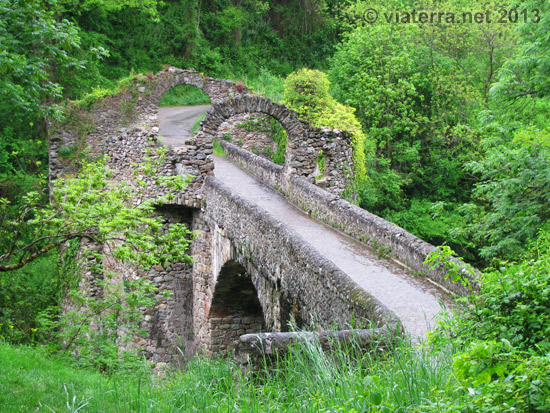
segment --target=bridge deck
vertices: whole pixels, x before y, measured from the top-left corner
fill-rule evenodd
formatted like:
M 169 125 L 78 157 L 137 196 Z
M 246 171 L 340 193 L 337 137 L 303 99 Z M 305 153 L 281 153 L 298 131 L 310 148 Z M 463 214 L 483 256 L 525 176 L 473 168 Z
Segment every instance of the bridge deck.
M 392 261 L 381 259 L 367 246 L 332 228 L 306 214 L 275 191 L 260 182 L 224 157 L 214 156 L 215 175 L 236 194 L 262 208 L 278 220 L 283 222 L 324 256 L 331 261 L 361 287 L 389 308 L 401 321 L 407 332 L 416 337 L 422 337 L 433 325 L 434 316 L 441 310 L 440 301 L 448 300 L 445 294 L 429 283 L 412 276 L 403 268 Z
M 370 248 L 335 229 L 306 214 L 279 194 L 263 184 L 224 157 L 214 156 L 215 164 L 214 176 L 232 189 L 234 193 L 257 205 L 278 220 L 284 223 L 324 256 L 330 260 L 362 288 L 375 297 L 394 313 L 402 322 L 404 327 L 412 336 L 420 338 L 431 328 L 435 316 L 441 309 L 440 302 L 450 303 L 448 296 L 426 280 L 417 279 L 405 269 L 392 261 L 380 258 Z M 172 146 L 180 146 L 191 134 L 191 125 L 198 116 L 208 110 L 208 105 L 197 107 L 169 107 L 159 108 L 160 133 L 163 137 L 163 143 Z

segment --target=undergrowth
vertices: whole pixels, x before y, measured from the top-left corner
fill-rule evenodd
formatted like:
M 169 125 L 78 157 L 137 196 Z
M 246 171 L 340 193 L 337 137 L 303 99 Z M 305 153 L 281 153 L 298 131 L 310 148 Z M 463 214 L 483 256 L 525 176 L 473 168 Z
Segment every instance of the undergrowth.
M 76 369 L 63 360 L 48 358 L 42 349 L 0 343 L 0 411 L 22 411 L 106 411 L 176 412 L 181 411 L 291 411 L 310 412 L 409 411 L 417 408 L 453 386 L 447 386 L 449 374 L 449 352 L 443 352 L 437 358 L 403 340 L 393 349 L 374 349 L 369 352 L 359 352 L 357 348 L 340 347 L 329 353 L 323 352 L 318 341 L 305 341 L 298 344 L 270 368 L 265 366 L 258 373 L 242 372 L 231 359 L 213 359 L 197 358 L 188 363 L 182 371 L 172 371 L 164 378 L 143 373 L 107 376 L 85 369 Z
M 181 106 L 204 105 L 211 103 L 210 99 L 207 94 L 196 86 L 188 85 L 178 85 L 168 90 L 162 97 L 159 103 L 159 106 Z

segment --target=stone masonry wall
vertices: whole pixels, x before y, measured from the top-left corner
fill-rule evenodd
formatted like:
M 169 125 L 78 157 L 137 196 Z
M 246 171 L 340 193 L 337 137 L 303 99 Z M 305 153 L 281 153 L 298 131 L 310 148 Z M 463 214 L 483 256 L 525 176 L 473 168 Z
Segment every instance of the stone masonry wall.
M 183 263 L 175 263 L 167 268 L 156 266 L 147 271 L 139 270 L 132 266 L 122 263 L 110 256 L 107 246 L 104 251 L 105 256 L 103 264 L 104 270 L 113 273 L 113 281 L 118 281 L 122 285 L 124 280 L 148 279 L 158 290 L 155 296 L 159 303 L 153 308 L 143 309 L 144 319 L 139 327 L 148 333 L 144 336 L 134 336 L 128 341 L 128 332 L 121 329 L 118 333 L 119 338 L 118 343 L 119 347 L 129 349 L 140 349 L 145 358 L 155 363 L 156 367 L 160 368 L 173 363 L 180 357 L 188 358 L 196 352 L 193 328 L 193 290 L 192 265 Z M 162 206 L 158 211 L 167 223 L 183 223 L 190 227 L 196 212 L 190 208 L 175 206 Z
M 223 142 L 222 145 L 228 157 L 266 184 L 282 192 L 290 201 L 311 215 L 340 230 L 360 241 L 374 248 L 390 248 L 390 254 L 395 260 L 449 290 L 460 295 L 468 294 L 469 290 L 460 283 L 453 283 L 450 279 L 446 279 L 447 271 L 441 267 L 431 271 L 424 261 L 428 254 L 435 250 L 434 246 L 409 233 L 403 229 L 316 186 L 297 176 L 291 176 L 288 180 L 284 175 L 283 168 L 227 142 Z M 456 260 L 464 276 L 467 265 L 463 262 Z M 476 280 L 471 280 L 474 286 Z
M 271 133 L 268 116 L 260 113 L 247 113 L 245 114 L 233 116 L 225 120 L 218 129 L 217 139 L 227 141 L 267 159 L 271 159 L 271 154 L 275 153 L 277 146 L 276 142 L 270 137 Z
M 282 224 L 269 216 L 265 211 L 234 195 L 221 182 L 214 178 L 207 178 L 204 188 L 207 198 L 206 216 L 211 220 L 222 225 L 225 237 L 231 241 L 236 250 L 235 257 L 246 269 L 256 289 L 265 319 L 265 324 L 268 331 L 282 331 L 287 328 L 287 324 L 293 317 L 299 327 L 307 328 L 315 324 L 321 327 L 327 327 L 333 323 L 343 326 L 350 322 L 352 318 L 369 320 L 379 325 L 391 323 L 396 319 L 389 310 L 359 287 L 329 261 Z

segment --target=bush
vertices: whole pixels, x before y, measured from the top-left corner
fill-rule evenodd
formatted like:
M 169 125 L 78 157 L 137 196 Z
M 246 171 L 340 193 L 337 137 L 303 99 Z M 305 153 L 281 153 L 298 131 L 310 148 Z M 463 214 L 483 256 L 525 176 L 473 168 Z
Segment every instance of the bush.
M 288 76 L 285 81 L 285 104 L 298 112 L 300 116 L 308 120 L 312 125 L 320 127 L 325 126 L 350 132 L 352 136 L 353 163 L 356 185 L 360 186 L 367 179 L 366 168 L 366 158 L 372 156 L 374 149 L 363 134 L 361 125 L 354 115 L 355 109 L 341 104 L 329 95 L 330 82 L 326 74 L 320 71 L 304 68 Z
M 453 367 L 454 375 L 459 381 L 459 398 L 444 401 L 442 405 L 433 406 L 435 411 L 547 411 L 550 406 L 550 370 L 548 366 L 550 350 L 550 232 L 546 226 L 532 246 L 528 256 L 518 263 L 502 263 L 499 269 L 493 269 L 482 274 L 480 293 L 463 299 L 460 314 L 440 321 L 438 329 L 431 333 L 431 342 L 438 348 L 444 348 L 450 343 L 462 349 L 454 358 Z

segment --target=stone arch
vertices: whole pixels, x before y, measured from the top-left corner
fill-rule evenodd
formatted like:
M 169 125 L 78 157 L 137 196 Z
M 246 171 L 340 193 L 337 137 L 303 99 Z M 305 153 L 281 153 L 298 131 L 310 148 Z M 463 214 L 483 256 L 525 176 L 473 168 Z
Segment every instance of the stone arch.
M 252 113 L 260 113 L 271 116 L 279 122 L 288 135 L 288 142 L 285 157 L 284 172 L 287 177 L 292 173 L 305 178 L 315 184 L 318 171 L 318 160 L 321 150 L 327 161 L 324 173 L 330 182 L 326 186 L 338 193 L 342 193 L 353 174 L 353 170 L 351 142 L 351 135 L 344 131 L 313 127 L 307 122 L 299 118 L 297 112 L 284 105 L 258 95 L 246 95 L 235 98 L 231 98 L 213 105 L 202 124 L 201 130 L 197 135 L 196 139 L 210 144 L 217 135 L 218 129 L 228 119 L 237 115 Z M 341 179 L 337 179 L 336 174 L 342 174 Z
M 287 143 L 286 132 L 276 119 L 266 114 L 256 112 L 255 111 L 230 117 L 224 121 L 218 129 L 216 140 L 228 142 L 272 162 L 282 165 L 284 163 L 284 159 Z
M 229 260 L 222 267 L 217 278 L 208 315 L 210 323 L 210 349 L 214 352 L 226 352 L 228 348 L 240 335 L 250 333 L 258 333 L 266 330 L 263 310 L 255 287 L 250 276 L 239 262 L 235 260 Z
M 229 98 L 233 98 L 245 95 L 250 92 L 246 86 L 229 80 L 211 78 L 195 71 L 178 69 L 169 66 L 169 68 L 155 75 L 144 89 L 146 88 L 148 96 L 144 103 L 148 106 L 150 111 L 156 111 L 161 98 L 165 92 L 174 87 L 180 85 L 188 85 L 195 86 L 204 91 L 209 97 L 213 104 L 220 103 Z

